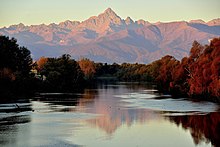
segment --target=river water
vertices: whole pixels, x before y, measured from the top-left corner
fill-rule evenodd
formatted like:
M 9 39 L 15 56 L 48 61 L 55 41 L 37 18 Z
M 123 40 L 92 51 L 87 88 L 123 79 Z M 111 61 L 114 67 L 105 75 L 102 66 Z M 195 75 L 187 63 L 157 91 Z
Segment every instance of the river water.
M 168 95 L 164 95 L 157 92 L 152 85 L 133 83 L 108 83 L 106 84 L 100 84 L 95 88 L 85 89 L 83 93 L 67 94 L 52 93 L 54 94 L 43 93 L 29 100 L 21 100 L 11 103 L 0 104 L 0 146 L 36 147 L 49 146 L 71 146 L 76 147 L 80 146 L 97 147 L 161 147 L 191 147 L 220 146 L 220 105 L 210 102 L 195 101 L 184 98 L 175 99 Z

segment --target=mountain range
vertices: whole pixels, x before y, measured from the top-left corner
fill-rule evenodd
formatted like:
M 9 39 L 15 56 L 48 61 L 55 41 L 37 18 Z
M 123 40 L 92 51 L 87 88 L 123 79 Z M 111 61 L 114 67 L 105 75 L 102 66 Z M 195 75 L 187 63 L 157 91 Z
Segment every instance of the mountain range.
M 25 46 L 30 50 L 34 59 L 37 59 L 42 56 L 55 57 L 65 54 L 69 54 L 76 60 L 83 57 L 88 58 L 96 62 L 119 63 L 127 62 L 132 63 L 138 62 L 139 63 L 148 63 L 158 59 L 168 54 L 173 56 L 178 59 L 188 56 L 193 41 L 196 40 L 202 44 L 208 44 L 210 39 L 220 36 L 220 18 L 215 19 L 208 22 L 201 20 L 182 21 L 163 23 L 161 22 L 153 23 L 143 20 L 134 21 L 129 17 L 123 19 L 116 14 L 110 7 L 97 16 L 93 16 L 83 22 L 67 20 L 58 24 L 52 23 L 48 25 L 43 24 L 26 26 L 21 23 L 17 25 L 12 25 L 8 27 L 0 28 L 0 35 L 4 35 L 16 38 L 21 46 Z

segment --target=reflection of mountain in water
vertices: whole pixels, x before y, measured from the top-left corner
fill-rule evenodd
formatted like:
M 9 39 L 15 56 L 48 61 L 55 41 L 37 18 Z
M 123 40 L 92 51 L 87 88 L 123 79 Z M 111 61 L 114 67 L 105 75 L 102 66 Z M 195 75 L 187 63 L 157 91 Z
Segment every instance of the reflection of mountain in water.
M 129 91 L 132 92 L 136 91 L 137 89 L 142 90 L 144 87 L 140 85 L 139 86 L 135 85 L 135 86 L 131 84 L 130 86 L 128 85 L 101 85 L 97 92 L 97 90 L 85 90 L 85 92 L 83 96 L 79 101 L 78 110 L 83 111 L 87 113 L 101 114 L 101 116 L 96 118 L 87 120 L 88 123 L 94 127 L 97 127 L 103 130 L 108 134 L 110 135 L 114 133 L 121 125 L 125 124 L 129 126 L 136 122 L 141 123 L 145 123 L 148 121 L 155 119 L 160 119 L 159 114 L 153 111 L 145 109 L 135 109 L 125 108 L 124 105 L 125 103 L 123 102 L 118 98 L 113 95 L 119 93 L 124 93 Z
M 175 144 L 170 143 L 170 137 L 176 139 L 175 135 L 180 133 L 183 134 L 176 138 L 184 141 L 187 136 L 187 146 L 203 145 L 206 142 L 211 142 L 215 147 L 220 146 L 219 142 L 220 138 L 220 117 L 218 105 L 204 102 L 192 102 L 186 99 L 173 99 L 169 96 L 165 97 L 156 97 L 155 91 L 152 86 L 141 85 L 132 83 L 120 83 L 114 84 L 108 83 L 99 85 L 95 88 L 85 89 L 83 93 L 67 94 L 62 94 L 54 93 L 52 94 L 46 93 L 27 102 L 15 102 L 19 107 L 18 109 L 15 104 L 0 104 L 0 145 L 7 146 L 44 146 L 48 144 L 52 146 L 78 146 L 74 144 L 88 144 L 94 141 L 99 144 L 108 142 L 113 143 L 119 140 L 128 144 L 123 146 L 137 146 L 137 144 L 132 145 L 130 142 L 141 141 L 151 138 L 155 144 L 159 140 L 166 146 Z M 142 142 L 144 147 L 149 140 Z M 123 140 L 127 134 L 128 140 Z M 195 144 L 190 137 L 190 132 Z M 176 126 L 182 126 L 181 130 Z M 107 136 L 108 140 L 102 138 Z M 133 136 L 128 133 L 134 133 Z M 8 109 L 7 113 L 4 111 Z M 163 146 L 161 144 L 157 146 Z
M 155 111 L 145 108 L 138 108 L 128 107 L 127 103 L 123 101 L 118 97 L 113 96 L 119 94 L 125 94 L 129 95 L 129 93 L 136 92 L 143 92 L 144 87 L 140 85 L 138 86 L 139 88 L 130 87 L 127 85 L 105 85 L 96 90 L 87 90 L 83 97 L 79 101 L 78 110 L 90 113 L 101 114 L 101 116 L 96 118 L 85 121 L 93 127 L 97 127 L 105 132 L 109 135 L 113 134 L 115 131 L 123 125 L 131 126 L 133 124 L 137 123 L 146 124 L 151 121 L 164 119 L 163 113 L 162 111 Z M 169 116 L 169 121 L 174 122 L 179 126 L 180 125 L 186 130 L 190 131 L 195 143 L 198 144 L 204 142 L 210 142 L 216 146 L 220 146 L 219 142 L 220 138 L 220 115 L 217 111 L 216 113 L 210 113 L 206 115 L 192 115 L 182 116 Z M 205 103 L 199 105 L 206 107 Z M 151 91 L 148 95 L 153 95 L 152 91 Z M 182 115 L 184 113 L 179 113 Z M 144 90 L 145 92 L 148 90 Z M 206 110 L 204 107 L 204 111 Z
M 104 108 L 103 107 L 103 111 L 100 112 L 98 112 L 104 114 L 102 115 L 104 116 L 93 119 L 86 121 L 89 123 L 93 126 L 98 127 L 103 130 L 108 134 L 110 135 L 114 133 L 121 125 L 126 124 L 127 126 L 131 126 L 132 124 L 137 122 L 139 123 L 143 123 L 143 124 L 154 119 L 159 119 L 157 114 L 151 111 L 138 109 L 136 110 L 129 109 L 125 109 L 109 108 L 108 110 Z M 102 110 L 102 108 L 99 108 L 99 110 Z
M 204 141 L 207 142 L 211 142 L 213 146 L 219 147 L 220 145 L 220 116 L 219 112 L 215 112 L 205 115 L 201 115 L 183 116 L 170 116 L 169 119 L 172 123 L 173 122 L 179 126 L 181 126 L 186 130 L 190 130 L 191 134 L 195 144 L 198 144 Z

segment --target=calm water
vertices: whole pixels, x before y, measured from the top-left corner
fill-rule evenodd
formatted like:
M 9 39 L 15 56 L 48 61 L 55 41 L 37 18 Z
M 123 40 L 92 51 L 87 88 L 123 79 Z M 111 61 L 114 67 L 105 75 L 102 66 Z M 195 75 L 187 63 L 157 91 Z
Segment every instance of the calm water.
M 38 97 L 24 101 L 21 100 L 16 103 L 0 104 L 0 146 L 18 146 L 22 147 L 37 146 L 72 146 L 76 147 L 80 146 L 103 147 L 120 147 L 124 146 L 129 147 L 137 147 L 148 146 L 152 147 L 165 146 L 171 147 L 210 146 L 220 146 L 220 106 L 210 102 L 197 102 L 184 99 L 174 99 L 167 95 L 160 95 L 151 85 L 142 85 L 135 83 L 119 83 L 115 84 L 100 84 L 96 89 L 87 89 L 81 94 L 68 94 L 64 95 L 56 94 L 43 94 Z

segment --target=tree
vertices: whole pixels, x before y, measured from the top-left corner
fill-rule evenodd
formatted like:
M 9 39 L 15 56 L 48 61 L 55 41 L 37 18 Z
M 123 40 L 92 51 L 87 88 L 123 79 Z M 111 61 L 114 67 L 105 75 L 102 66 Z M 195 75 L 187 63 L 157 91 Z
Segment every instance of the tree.
M 70 59 L 70 55 L 67 55 L 65 54 L 58 58 L 48 58 L 48 60 L 44 66 L 41 72 L 41 75 L 45 75 L 46 76 L 46 80 L 45 82 L 48 88 L 47 90 L 56 92 L 61 91 L 74 91 L 79 88 L 83 85 L 83 73 L 80 68 L 78 64 L 75 60 Z
M 26 93 L 30 92 L 31 91 L 30 87 L 31 76 L 30 71 L 32 67 L 32 60 L 30 52 L 27 48 L 23 47 L 21 47 L 17 44 L 17 40 L 13 38 L 9 39 L 9 37 L 4 36 L 0 36 L 0 88 L 1 97 L 2 95 L 7 98 L 12 97 L 16 94 L 25 94 L 22 92 L 26 91 Z
M 189 95 L 194 96 L 199 96 L 206 99 L 212 99 L 217 97 L 217 99 L 214 99 L 220 101 L 220 49 L 220 38 L 216 38 L 211 41 L 210 45 L 203 46 L 199 44 L 193 45 L 189 59 L 189 70 L 191 74 L 190 78 L 187 80 L 189 85 Z
M 44 65 L 47 63 L 48 59 L 49 58 L 47 58 L 43 56 L 44 57 L 40 57 L 40 59 L 36 62 L 37 64 L 37 70 L 40 71 L 42 70 Z
M 192 47 L 190 51 L 190 55 L 189 59 L 193 61 L 192 62 L 196 61 L 200 56 L 203 52 L 204 48 L 203 46 L 196 41 L 194 41 L 192 45 Z
M 89 80 L 93 79 L 96 72 L 95 65 L 96 64 L 92 61 L 86 58 L 82 58 L 82 59 L 78 61 L 80 67 L 84 74 L 86 79 Z
M 31 55 L 29 50 L 27 48 L 23 47 L 19 47 L 18 43 L 17 45 L 17 40 L 13 38 L 12 39 L 8 39 L 10 38 L 5 36 L 0 36 L 0 70 L 2 70 L 5 68 L 6 68 L 10 70 L 17 76 L 25 77 L 29 76 L 29 73 L 31 69 L 32 61 Z
M 179 65 L 179 61 L 174 58 L 174 57 L 168 55 L 162 58 L 161 59 L 161 65 L 159 69 L 159 74 L 157 78 L 156 79 L 157 82 L 161 83 L 161 84 L 163 88 L 169 87 L 170 82 L 174 82 L 173 81 L 172 73 L 173 71 L 176 67 L 177 66 Z
M 172 82 L 173 86 L 172 84 L 173 87 L 171 87 L 172 93 L 173 94 L 176 96 L 182 95 L 187 96 L 187 94 L 189 90 L 189 86 L 187 81 L 190 77 L 191 74 L 189 70 L 188 59 L 189 58 L 185 57 L 181 60 L 180 64 L 176 66 L 172 73 L 173 83 Z
M 166 91 L 169 90 L 171 82 L 172 84 L 174 79 L 173 73 L 177 66 L 180 64 L 178 60 L 177 60 L 173 57 L 169 55 L 166 56 L 162 57 L 161 59 L 153 62 L 153 63 L 149 65 L 147 71 L 149 76 L 151 76 L 153 80 L 154 81 L 158 84 L 159 88 L 160 88 Z

